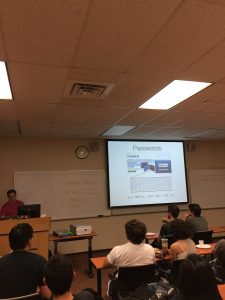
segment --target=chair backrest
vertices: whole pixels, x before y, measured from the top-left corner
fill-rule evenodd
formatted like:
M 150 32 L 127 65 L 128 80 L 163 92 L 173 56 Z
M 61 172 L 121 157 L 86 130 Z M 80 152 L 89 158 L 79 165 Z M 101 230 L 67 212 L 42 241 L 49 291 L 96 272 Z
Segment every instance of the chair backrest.
M 24 296 L 16 297 L 1 299 L 0 300 L 40 300 L 42 299 L 39 293 L 35 293 L 33 294 L 26 295 Z
M 128 293 L 133 291 L 143 284 L 146 283 L 150 283 L 155 281 L 155 275 L 156 267 L 155 263 L 150 265 L 131 267 L 123 267 L 119 268 L 118 275 L 118 292 L 121 293 Z
M 173 261 L 171 268 L 170 279 L 170 284 L 176 287 L 178 285 L 179 273 L 180 267 L 184 260 L 182 259 L 178 260 Z
M 204 243 L 212 243 L 212 235 L 213 231 L 197 231 L 199 232 L 195 232 L 193 236 L 193 238 L 192 238 L 195 243 L 195 244 L 199 244 L 199 240 L 204 240 Z

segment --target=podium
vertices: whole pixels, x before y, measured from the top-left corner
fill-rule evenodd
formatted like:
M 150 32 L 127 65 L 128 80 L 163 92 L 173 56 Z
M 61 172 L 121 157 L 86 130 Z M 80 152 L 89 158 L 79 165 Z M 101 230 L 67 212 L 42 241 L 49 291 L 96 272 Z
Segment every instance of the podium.
M 27 223 L 31 225 L 34 231 L 33 238 L 31 241 L 31 247 L 30 251 L 41 255 L 47 259 L 48 259 L 48 237 L 51 224 L 51 219 L 48 217 L 44 217 L 42 218 L 20 219 L 18 219 L 0 220 L 0 256 L 2 256 L 8 254 L 11 250 L 8 237 L 9 233 L 14 226 L 20 223 Z

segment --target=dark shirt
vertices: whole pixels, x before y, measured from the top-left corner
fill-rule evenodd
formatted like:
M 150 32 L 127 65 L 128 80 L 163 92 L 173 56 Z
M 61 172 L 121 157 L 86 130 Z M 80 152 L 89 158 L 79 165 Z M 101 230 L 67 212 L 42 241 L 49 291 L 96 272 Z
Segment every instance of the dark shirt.
M 174 220 L 173 220 L 170 222 L 166 223 L 161 226 L 160 232 L 160 236 L 162 237 L 166 236 L 164 237 L 171 235 L 171 225 L 173 221 L 174 223 Z
M 0 258 L 0 298 L 4 298 L 17 297 L 26 295 L 34 293 L 37 291 L 37 287 L 44 285 L 43 278 L 46 264 L 46 260 L 42 256 L 26 251 L 15 251 L 11 253 Z

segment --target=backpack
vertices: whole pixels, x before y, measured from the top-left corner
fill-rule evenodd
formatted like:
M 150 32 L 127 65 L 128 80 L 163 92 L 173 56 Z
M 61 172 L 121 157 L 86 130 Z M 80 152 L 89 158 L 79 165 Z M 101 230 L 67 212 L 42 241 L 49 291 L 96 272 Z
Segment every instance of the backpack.
M 128 300 L 170 300 L 174 299 L 178 296 L 178 292 L 177 289 L 172 287 L 172 286 L 162 283 L 151 283 L 144 286 L 142 286 L 137 289 L 125 299 Z

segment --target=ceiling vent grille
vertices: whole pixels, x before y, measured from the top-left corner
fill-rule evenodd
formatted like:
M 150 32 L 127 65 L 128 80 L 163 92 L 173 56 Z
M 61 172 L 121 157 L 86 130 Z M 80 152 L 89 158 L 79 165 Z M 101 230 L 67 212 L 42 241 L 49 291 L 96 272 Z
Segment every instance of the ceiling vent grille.
M 106 97 L 115 85 L 111 83 L 103 83 L 83 82 L 75 82 L 72 80 L 68 81 L 63 97 L 77 98 L 81 98 L 98 99 L 102 99 Z

